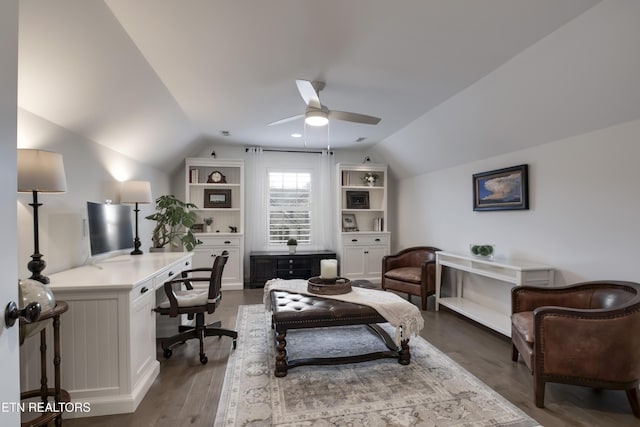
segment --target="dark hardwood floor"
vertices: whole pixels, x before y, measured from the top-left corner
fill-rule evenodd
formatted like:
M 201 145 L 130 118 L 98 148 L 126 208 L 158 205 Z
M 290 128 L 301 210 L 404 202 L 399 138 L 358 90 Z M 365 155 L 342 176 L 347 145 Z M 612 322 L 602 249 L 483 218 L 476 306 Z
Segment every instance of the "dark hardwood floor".
M 434 301 L 431 297 L 429 311 L 423 312 L 425 327 L 421 335 L 467 370 L 538 421 L 541 425 L 551 427 L 560 426 L 583 427 L 606 426 L 640 426 L 640 420 L 634 418 L 623 391 L 597 391 L 580 387 L 548 383 L 546 390 L 545 409 L 536 408 L 533 401 L 532 377 L 523 362 L 511 362 L 511 344 L 507 338 L 446 310 L 433 311 Z M 230 338 L 219 339 L 212 337 L 206 340 L 206 351 L 209 361 L 207 365 L 201 365 L 198 358 L 198 344 L 195 339 L 182 346 L 176 347 L 171 358 L 166 360 L 158 350 L 158 359 L 161 363 L 160 374 L 135 413 L 109 416 L 77 419 L 65 419 L 64 425 L 75 427 L 184 426 L 203 427 L 212 425 L 224 377 L 227 358 L 231 350 Z M 225 291 L 221 305 L 209 321 L 221 320 L 224 327 L 234 327 L 238 305 L 262 303 L 262 289 L 241 291 Z

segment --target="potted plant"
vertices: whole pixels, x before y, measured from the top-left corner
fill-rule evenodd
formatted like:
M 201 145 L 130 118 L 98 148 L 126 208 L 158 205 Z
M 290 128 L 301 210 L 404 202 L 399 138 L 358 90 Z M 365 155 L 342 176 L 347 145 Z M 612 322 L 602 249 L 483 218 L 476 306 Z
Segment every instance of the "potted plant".
M 366 185 L 370 186 L 374 186 L 376 181 L 378 178 L 378 174 L 371 172 L 366 172 L 362 178 L 362 180 Z
M 197 208 L 196 204 L 182 202 L 173 195 L 162 195 L 156 199 L 156 212 L 144 218 L 156 221 L 156 225 L 153 231 L 152 239 L 153 243 L 152 250 L 162 248 L 171 250 L 182 246 L 188 251 L 193 250 L 197 245 L 201 243 L 192 232 L 191 228 L 196 222 L 196 213 L 188 210 Z
M 297 246 L 297 240 L 293 238 L 289 238 L 287 242 L 287 245 L 289 249 L 289 253 L 291 254 L 295 254 Z

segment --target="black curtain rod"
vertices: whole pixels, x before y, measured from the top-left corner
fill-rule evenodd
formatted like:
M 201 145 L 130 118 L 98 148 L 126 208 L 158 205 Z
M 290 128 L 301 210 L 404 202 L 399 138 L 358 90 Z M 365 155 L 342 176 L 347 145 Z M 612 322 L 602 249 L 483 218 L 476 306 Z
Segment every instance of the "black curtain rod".
M 275 149 L 263 149 L 264 152 L 276 152 L 295 153 L 299 153 L 316 154 L 320 154 L 323 152 L 321 151 L 313 151 L 295 150 Z M 250 148 L 245 148 L 245 152 L 249 152 Z M 332 155 L 334 154 L 333 151 L 329 151 L 329 154 Z

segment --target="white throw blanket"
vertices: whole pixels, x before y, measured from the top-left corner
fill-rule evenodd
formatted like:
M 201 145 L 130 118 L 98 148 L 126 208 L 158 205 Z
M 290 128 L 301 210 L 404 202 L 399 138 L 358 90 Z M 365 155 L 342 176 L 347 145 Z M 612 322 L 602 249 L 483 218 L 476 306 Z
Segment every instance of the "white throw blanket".
M 266 310 L 271 312 L 271 303 L 270 294 L 271 290 L 277 290 L 342 301 L 368 306 L 374 309 L 396 329 L 394 341 L 398 347 L 402 340 L 417 336 L 424 326 L 424 320 L 419 309 L 414 305 L 393 293 L 385 291 L 353 287 L 350 293 L 335 295 L 320 295 L 307 292 L 307 280 L 295 279 L 291 280 L 273 279 L 265 284 L 263 299 Z

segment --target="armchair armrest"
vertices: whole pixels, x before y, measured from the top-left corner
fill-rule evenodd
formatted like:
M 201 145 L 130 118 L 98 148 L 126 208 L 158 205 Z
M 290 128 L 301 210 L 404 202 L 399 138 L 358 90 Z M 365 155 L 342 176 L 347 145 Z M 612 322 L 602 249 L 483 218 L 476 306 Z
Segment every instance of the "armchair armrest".
M 628 332 L 634 330 L 640 319 L 640 311 L 636 305 L 635 312 L 630 313 L 628 306 L 617 309 L 579 309 L 548 306 L 534 309 L 535 341 L 536 363 L 542 364 L 537 368 L 549 375 L 567 375 L 579 378 L 594 378 L 593 366 L 603 366 L 602 371 L 595 377 L 600 380 L 622 383 L 634 380 L 640 373 L 640 360 L 636 356 L 640 343 L 640 335 Z
M 188 275 L 195 272 L 206 272 L 211 273 L 213 269 L 211 268 L 196 268 L 194 269 L 184 270 L 181 272 L 181 276 L 182 278 L 186 278 L 190 276 Z

